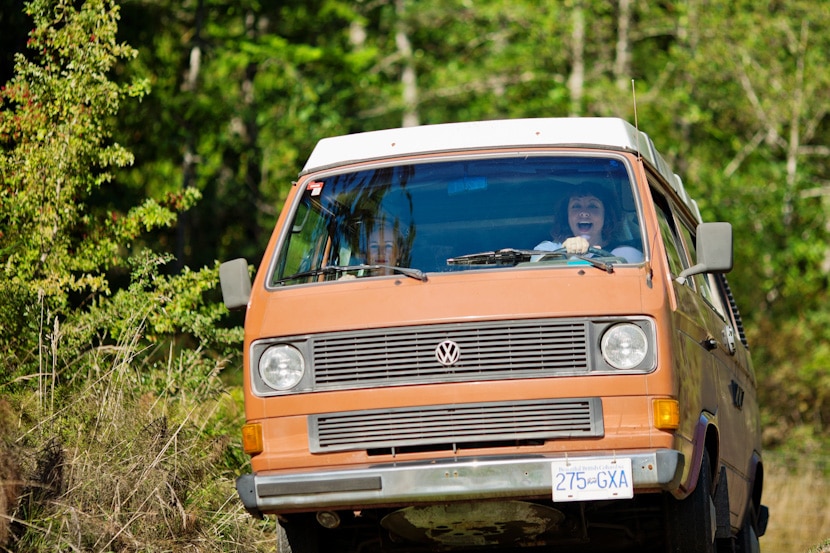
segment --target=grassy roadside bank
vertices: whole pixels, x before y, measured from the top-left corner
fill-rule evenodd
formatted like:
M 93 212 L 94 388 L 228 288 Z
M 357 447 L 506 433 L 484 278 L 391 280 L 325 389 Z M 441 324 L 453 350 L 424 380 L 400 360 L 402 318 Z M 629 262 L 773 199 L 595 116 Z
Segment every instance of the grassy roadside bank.
M 821 553 L 830 552 L 830 455 L 815 455 L 799 456 L 768 451 L 765 455 L 766 473 L 763 502 L 770 508 L 770 520 L 766 535 L 760 539 L 763 553 L 789 553 L 800 552 Z
M 17 496 L 13 501 L 0 502 L 0 552 L 32 553 L 73 552 L 131 552 L 258 553 L 274 550 L 273 521 L 256 521 L 246 513 L 238 499 L 233 480 L 247 462 L 237 435 L 242 418 L 240 389 L 224 386 L 219 378 L 223 363 L 194 362 L 186 351 L 164 363 L 142 365 L 120 348 L 111 348 L 95 358 L 81 379 L 85 384 L 54 389 L 46 382 L 41 392 L 28 389 L 11 394 L 0 393 L 0 495 L 9 500 L 4 491 Z
M 61 402 L 62 409 L 53 409 L 50 394 L 19 394 L 11 402 L 0 399 L 0 441 L 5 435 L 6 453 L 13 455 L 19 478 L 4 476 L 19 483 L 23 499 L 12 512 L 12 524 L 0 528 L 12 540 L 0 545 L 0 552 L 105 551 L 172 551 L 260 553 L 273 552 L 276 545 L 272 518 L 257 522 L 244 512 L 232 484 L 248 460 L 241 451 L 237 432 L 242 419 L 240 390 L 219 382 L 217 366 L 203 366 L 196 371 L 188 358 L 139 370 L 116 356 L 115 360 L 103 360 L 85 376 L 87 383 Z M 830 457 L 824 454 L 804 455 L 767 452 L 764 501 L 771 513 L 769 527 L 760 544 L 764 553 L 830 553 Z

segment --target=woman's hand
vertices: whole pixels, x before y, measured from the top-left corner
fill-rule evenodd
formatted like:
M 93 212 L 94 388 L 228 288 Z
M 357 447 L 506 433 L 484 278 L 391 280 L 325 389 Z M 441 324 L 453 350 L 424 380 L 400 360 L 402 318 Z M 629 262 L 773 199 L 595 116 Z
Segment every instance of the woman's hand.
M 568 254 L 583 254 L 587 252 L 590 246 L 589 242 L 585 238 L 577 236 L 569 238 L 564 241 L 563 246 Z

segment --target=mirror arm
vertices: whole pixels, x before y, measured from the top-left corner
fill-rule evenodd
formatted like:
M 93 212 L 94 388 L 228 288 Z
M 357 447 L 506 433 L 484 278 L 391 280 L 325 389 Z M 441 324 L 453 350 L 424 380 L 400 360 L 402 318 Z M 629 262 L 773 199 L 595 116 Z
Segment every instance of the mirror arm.
M 702 263 L 698 263 L 698 264 L 683 270 L 678 276 L 675 280 L 679 284 L 685 284 L 687 277 L 707 272 L 708 268 L 706 264 Z

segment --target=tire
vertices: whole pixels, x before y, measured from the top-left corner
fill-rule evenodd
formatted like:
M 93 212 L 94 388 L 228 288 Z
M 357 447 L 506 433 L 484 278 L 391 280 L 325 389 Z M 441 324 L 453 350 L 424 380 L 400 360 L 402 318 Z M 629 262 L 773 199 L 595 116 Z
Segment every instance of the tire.
M 667 494 L 666 516 L 667 544 L 666 551 L 670 553 L 716 553 L 715 537 L 716 525 L 716 514 L 712 486 L 712 472 L 708 452 L 704 451 L 698 482 L 692 493 L 683 500 L 678 500 Z
M 278 519 L 277 529 L 277 553 L 324 553 L 321 549 L 316 530 L 319 528 L 310 517 L 301 516 L 287 520 Z
M 292 550 L 286 534 L 285 530 L 279 521 L 277 521 L 276 529 L 277 547 L 277 553 L 292 553 Z
M 755 526 L 756 516 L 754 507 L 751 506 L 746 516 L 742 527 L 735 540 L 735 553 L 760 553 L 760 547 L 759 540 Z

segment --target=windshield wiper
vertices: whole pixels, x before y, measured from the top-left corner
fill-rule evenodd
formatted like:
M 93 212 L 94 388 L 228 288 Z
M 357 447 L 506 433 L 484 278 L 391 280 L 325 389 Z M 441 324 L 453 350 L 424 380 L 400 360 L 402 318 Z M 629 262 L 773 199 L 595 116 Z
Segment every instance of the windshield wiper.
M 572 257 L 580 260 L 609 273 L 613 273 L 613 263 L 606 263 L 584 255 L 575 255 L 571 256 L 563 251 L 537 250 L 530 250 L 507 248 L 499 250 L 469 254 L 447 259 L 447 265 L 515 265 L 521 262 L 530 261 L 533 256 L 543 256 L 543 260 Z
M 589 257 L 582 255 L 573 256 L 580 260 L 584 261 L 593 266 L 600 269 L 605 271 L 610 274 L 614 272 L 613 263 L 608 263 L 600 261 L 594 258 Z
M 356 266 L 360 269 L 374 270 L 381 269 L 387 269 L 392 271 L 423 282 L 427 282 L 428 278 L 425 272 L 418 269 L 414 268 L 377 264 L 365 265 Z
M 549 258 L 556 257 L 567 257 L 564 253 L 553 252 L 546 250 L 526 250 L 522 249 L 504 248 L 506 249 L 469 254 L 447 259 L 447 265 L 513 265 L 523 262 L 530 261 L 533 256 L 544 255 Z
M 374 270 L 385 269 L 425 282 L 428 280 L 426 274 L 419 269 L 387 265 L 375 264 L 370 265 L 364 264 L 359 265 L 328 265 L 315 269 L 301 272 L 281 278 L 273 282 L 274 285 L 283 284 L 289 281 L 318 276 L 352 272 L 363 270 Z

